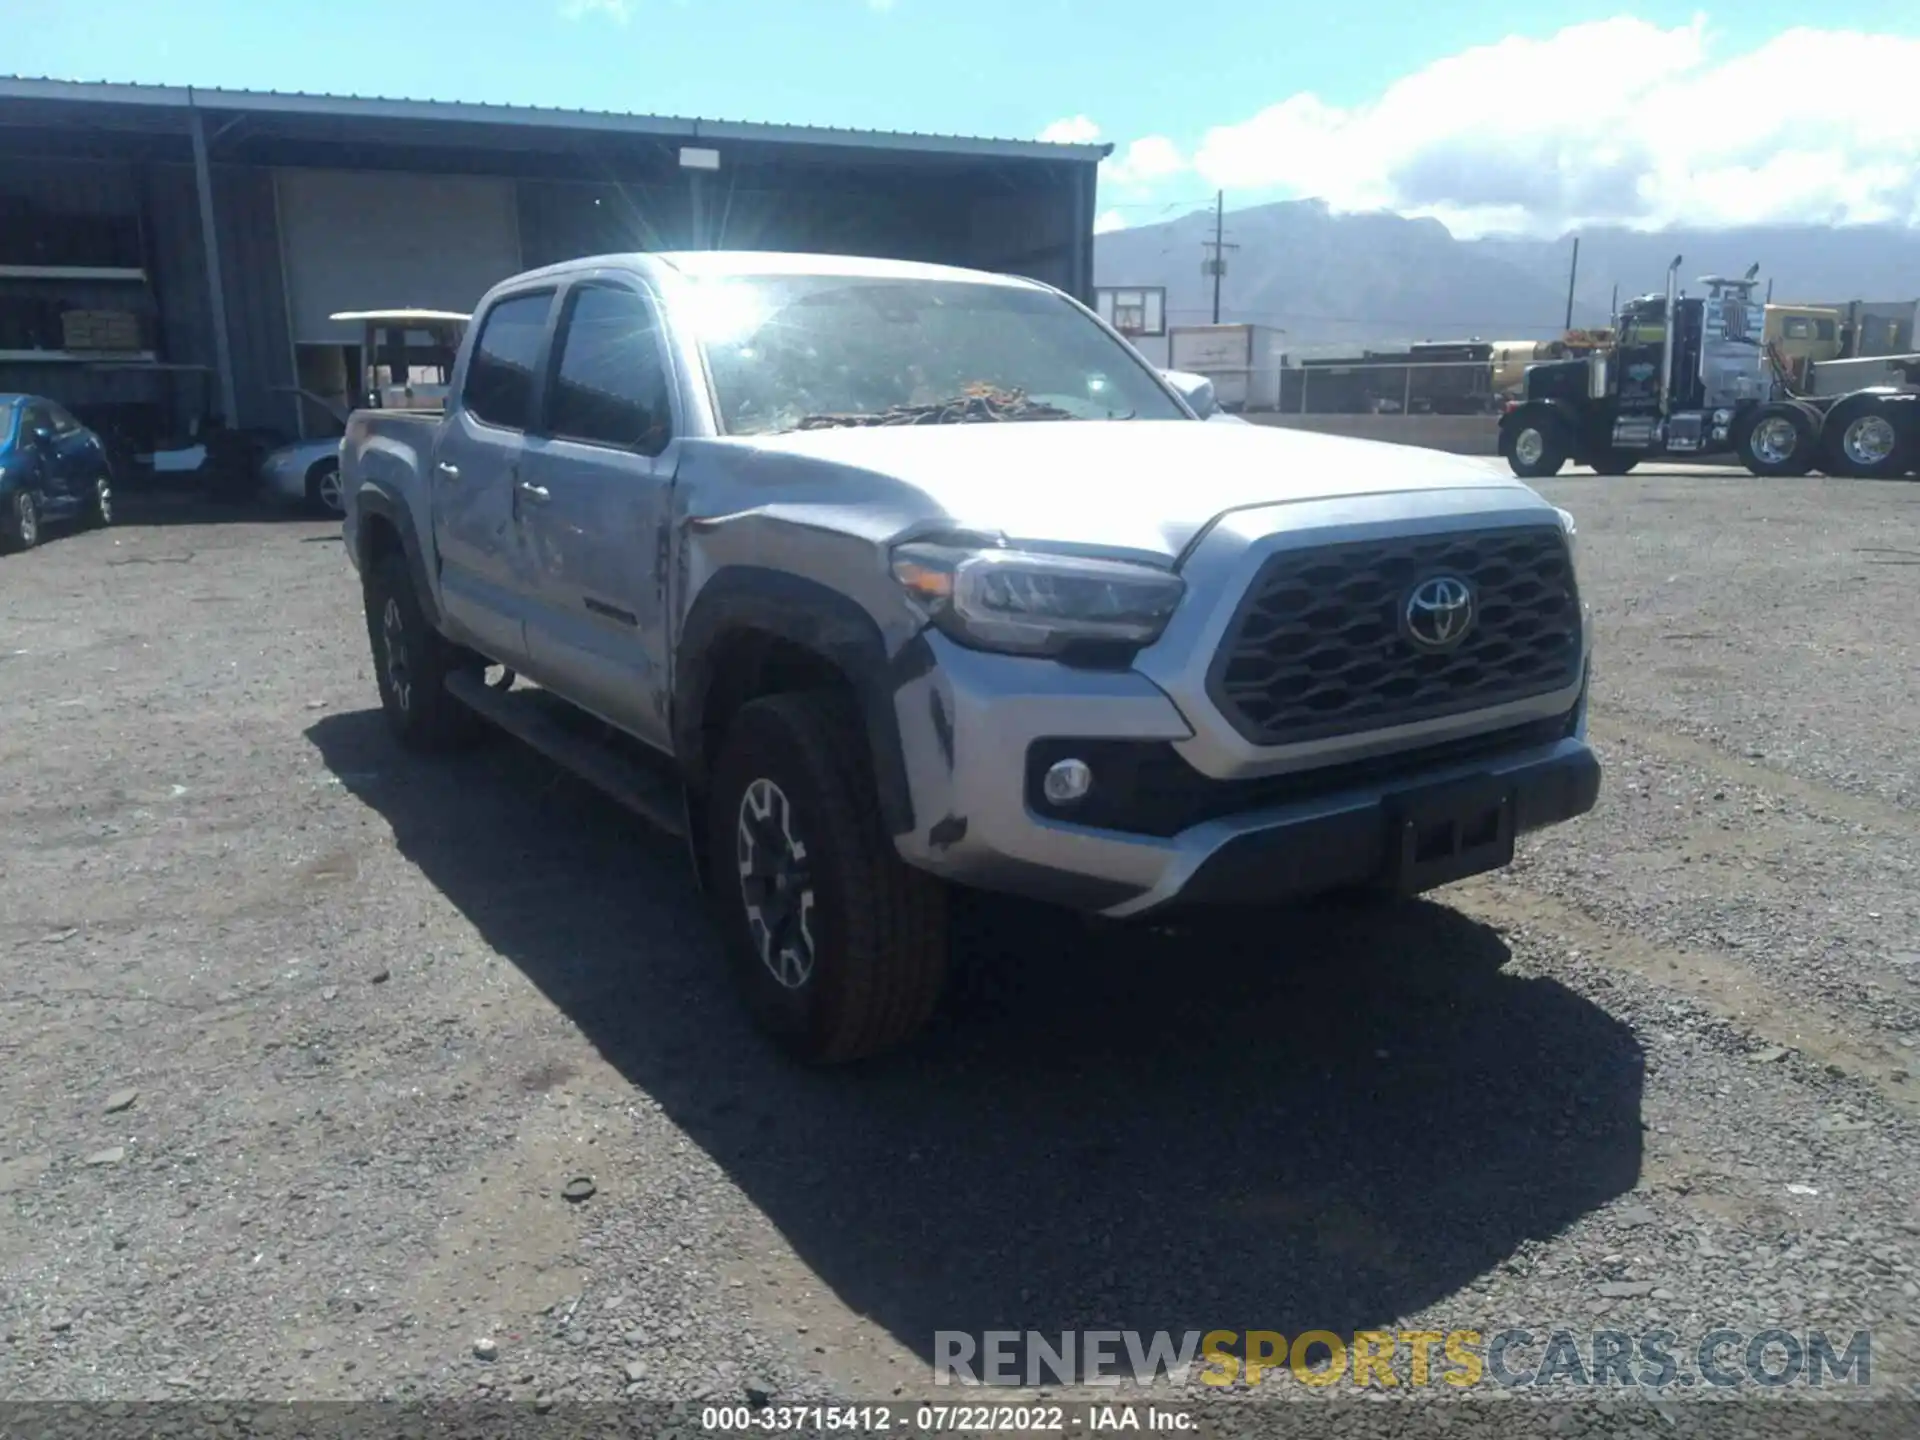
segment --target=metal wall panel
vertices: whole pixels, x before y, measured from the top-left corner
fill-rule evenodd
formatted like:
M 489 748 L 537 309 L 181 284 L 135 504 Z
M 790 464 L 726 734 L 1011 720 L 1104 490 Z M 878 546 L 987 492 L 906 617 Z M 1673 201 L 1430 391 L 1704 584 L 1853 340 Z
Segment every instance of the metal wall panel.
M 240 427 L 263 427 L 297 434 L 294 400 L 273 388 L 293 384 L 293 367 L 272 171 L 264 168 L 216 165 L 211 169 L 238 414 L 232 423 Z
M 355 344 L 361 338 L 357 327 L 329 322 L 328 314 L 351 309 L 420 308 L 471 311 L 488 288 L 522 269 L 517 210 L 513 182 L 482 177 L 280 169 L 277 174 L 293 333 L 301 344 Z

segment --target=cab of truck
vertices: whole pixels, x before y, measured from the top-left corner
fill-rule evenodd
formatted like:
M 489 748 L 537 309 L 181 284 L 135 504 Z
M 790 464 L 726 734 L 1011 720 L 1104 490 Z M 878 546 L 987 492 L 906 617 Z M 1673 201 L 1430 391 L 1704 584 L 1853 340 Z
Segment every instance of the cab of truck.
M 1808 389 L 1812 366 L 1842 357 L 1841 312 L 1830 308 L 1767 303 L 1765 307 L 1764 344 L 1786 371 L 1788 379 L 1798 389 Z

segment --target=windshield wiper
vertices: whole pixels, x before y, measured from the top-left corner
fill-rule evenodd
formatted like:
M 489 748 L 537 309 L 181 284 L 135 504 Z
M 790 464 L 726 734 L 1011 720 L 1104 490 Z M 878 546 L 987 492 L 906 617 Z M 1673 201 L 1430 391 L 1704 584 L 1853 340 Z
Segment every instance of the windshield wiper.
M 912 405 L 902 404 L 879 411 L 810 414 L 801 418 L 794 428 L 804 430 L 828 428 L 1057 420 L 1075 420 L 1073 412 L 1031 399 L 1020 390 L 995 390 L 982 388 L 932 403 Z

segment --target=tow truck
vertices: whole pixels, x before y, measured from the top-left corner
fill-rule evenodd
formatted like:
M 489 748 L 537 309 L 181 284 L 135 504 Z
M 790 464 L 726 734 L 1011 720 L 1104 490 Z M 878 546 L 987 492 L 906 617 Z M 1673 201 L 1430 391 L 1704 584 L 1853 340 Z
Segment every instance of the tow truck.
M 1625 475 L 1646 458 L 1726 456 L 1759 476 L 1801 476 L 1813 471 L 1865 478 L 1895 478 L 1920 465 L 1920 395 L 1911 386 L 1875 385 L 1838 395 L 1820 395 L 1799 390 L 1765 340 L 1765 307 L 1754 299 L 1758 264 L 1741 277 L 1703 276 L 1704 296 L 1688 297 L 1677 289 L 1681 255 L 1667 269 L 1665 292 L 1628 301 L 1615 319 L 1612 340 L 1585 356 L 1529 365 L 1520 397 L 1509 403 L 1499 425 L 1500 451 L 1517 477 L 1532 479 L 1554 475 L 1570 462 L 1588 465 L 1602 475 Z

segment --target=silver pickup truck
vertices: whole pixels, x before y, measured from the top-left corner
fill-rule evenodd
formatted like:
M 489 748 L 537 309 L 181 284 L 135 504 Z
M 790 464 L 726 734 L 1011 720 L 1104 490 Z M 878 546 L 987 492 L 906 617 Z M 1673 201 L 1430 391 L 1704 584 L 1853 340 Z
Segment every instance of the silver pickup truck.
M 1469 458 L 1248 425 L 1208 423 L 1206 385 L 1158 373 L 1086 308 L 1026 280 L 911 264 L 812 256 L 699 253 L 594 257 L 514 277 L 486 295 L 462 345 L 445 414 L 358 411 L 342 444 L 346 547 L 360 573 L 382 704 L 401 743 L 431 751 L 504 727 L 688 841 L 758 1022 L 805 1059 L 842 1061 L 897 1045 L 925 1021 L 944 984 L 950 885 L 1018 893 L 1111 918 L 1162 916 L 1186 906 L 1267 905 L 1327 892 L 1410 894 L 1509 863 L 1516 835 L 1580 815 L 1595 803 L 1601 771 L 1584 738 L 1589 646 L 1570 515 Z

